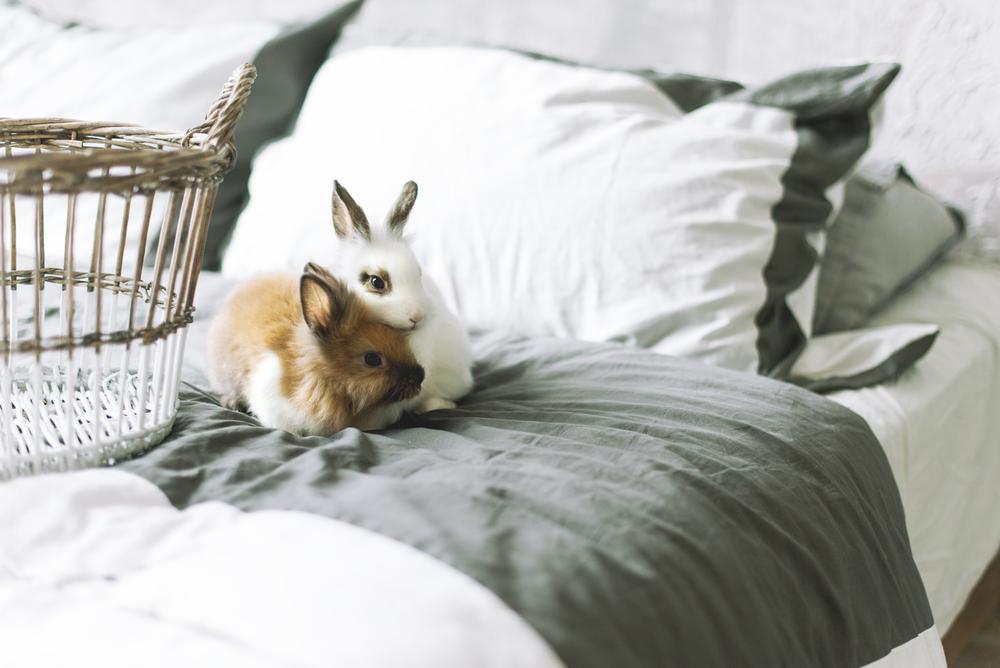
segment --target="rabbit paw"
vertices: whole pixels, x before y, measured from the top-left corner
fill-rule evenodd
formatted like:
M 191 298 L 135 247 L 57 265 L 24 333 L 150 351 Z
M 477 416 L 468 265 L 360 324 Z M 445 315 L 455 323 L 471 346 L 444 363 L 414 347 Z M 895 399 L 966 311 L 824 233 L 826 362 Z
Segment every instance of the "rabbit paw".
M 242 412 L 246 412 L 247 406 L 238 395 L 224 395 L 220 397 L 220 402 L 221 406 L 227 409 Z
M 438 397 L 430 397 L 421 401 L 421 403 L 413 410 L 417 415 L 439 410 L 448 410 L 456 408 L 456 402 Z

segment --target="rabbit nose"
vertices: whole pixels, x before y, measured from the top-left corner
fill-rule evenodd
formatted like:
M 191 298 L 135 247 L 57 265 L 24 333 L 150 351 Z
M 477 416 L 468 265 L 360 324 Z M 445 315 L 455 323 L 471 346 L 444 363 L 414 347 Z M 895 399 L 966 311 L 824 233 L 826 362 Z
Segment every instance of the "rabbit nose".
M 410 312 L 407 317 L 412 326 L 416 327 L 425 317 L 425 313 L 418 311 Z

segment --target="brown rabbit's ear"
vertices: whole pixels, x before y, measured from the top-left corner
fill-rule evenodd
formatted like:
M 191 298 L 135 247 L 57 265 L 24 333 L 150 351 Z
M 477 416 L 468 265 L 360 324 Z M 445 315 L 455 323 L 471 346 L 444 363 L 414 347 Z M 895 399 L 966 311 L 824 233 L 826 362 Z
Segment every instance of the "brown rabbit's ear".
M 413 181 L 408 181 L 403 188 L 386 219 L 386 224 L 389 231 L 396 236 L 401 236 L 411 210 L 415 202 L 418 192 L 417 184 Z
M 358 236 L 366 241 L 370 240 L 370 228 L 365 214 L 348 192 L 336 179 L 333 184 L 332 205 L 332 216 L 336 233 L 342 239 L 347 239 Z
M 304 268 L 300 281 L 300 296 L 302 312 L 305 321 L 312 331 L 320 336 L 328 335 L 345 325 L 347 319 L 352 311 L 352 296 L 348 288 L 338 279 L 321 267 L 309 262 Z

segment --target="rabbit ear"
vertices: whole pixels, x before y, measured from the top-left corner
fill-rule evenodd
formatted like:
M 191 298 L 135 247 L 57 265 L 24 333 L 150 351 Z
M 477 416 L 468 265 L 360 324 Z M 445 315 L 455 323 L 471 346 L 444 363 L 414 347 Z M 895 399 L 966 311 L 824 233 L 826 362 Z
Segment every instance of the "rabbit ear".
M 334 226 L 337 234 L 342 240 L 357 236 L 367 241 L 370 240 L 370 228 L 365 214 L 348 192 L 336 179 L 333 184 L 332 207 L 332 214 Z
M 402 235 L 403 229 L 416 199 L 418 191 L 417 184 L 413 181 L 408 181 L 403 188 L 386 219 L 386 225 L 390 233 L 398 237 Z
M 352 296 L 346 286 L 329 272 L 311 262 L 305 265 L 300 281 L 300 296 L 302 312 L 305 321 L 312 331 L 320 336 L 326 336 L 344 326 L 352 311 Z

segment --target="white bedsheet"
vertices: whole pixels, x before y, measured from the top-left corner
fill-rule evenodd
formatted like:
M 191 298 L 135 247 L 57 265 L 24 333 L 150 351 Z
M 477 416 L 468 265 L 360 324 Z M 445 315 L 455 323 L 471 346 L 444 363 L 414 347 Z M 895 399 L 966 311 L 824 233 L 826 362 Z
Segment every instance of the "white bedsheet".
M 1000 327 L 1000 265 L 951 260 L 920 281 L 870 324 L 874 326 L 903 322 L 940 323 L 941 333 L 928 354 L 895 382 L 867 389 L 834 393 L 830 397 L 864 416 L 884 446 L 900 489 L 915 559 L 929 596 L 937 627 L 945 631 L 960 611 L 968 595 L 1000 545 Z

